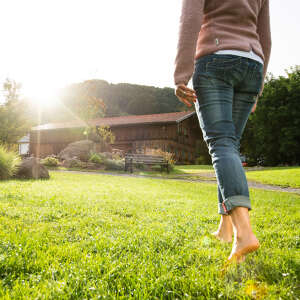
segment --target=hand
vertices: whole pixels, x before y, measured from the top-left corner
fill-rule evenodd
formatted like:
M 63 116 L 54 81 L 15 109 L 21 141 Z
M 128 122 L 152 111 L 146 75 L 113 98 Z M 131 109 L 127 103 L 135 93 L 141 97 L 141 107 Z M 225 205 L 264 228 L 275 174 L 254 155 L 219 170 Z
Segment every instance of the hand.
M 189 88 L 184 84 L 180 84 L 178 85 L 177 85 L 175 90 L 175 94 L 179 100 L 185 104 L 189 107 L 191 107 L 193 102 L 196 102 L 197 98 L 196 94 L 194 90 Z

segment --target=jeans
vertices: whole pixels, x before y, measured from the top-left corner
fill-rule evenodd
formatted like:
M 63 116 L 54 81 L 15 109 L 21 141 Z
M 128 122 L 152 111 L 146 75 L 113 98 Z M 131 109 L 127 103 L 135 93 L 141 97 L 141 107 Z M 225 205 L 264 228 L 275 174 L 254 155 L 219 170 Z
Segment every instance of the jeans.
M 240 157 L 240 140 L 250 113 L 262 86 L 263 74 L 263 64 L 251 59 L 233 55 L 222 55 L 212 54 L 200 58 L 196 61 L 193 79 L 193 86 L 197 96 L 197 100 L 195 104 L 196 111 L 202 131 L 204 139 L 208 147 L 212 159 L 212 163 L 215 171 L 218 185 L 218 213 L 227 215 L 234 207 L 245 207 L 251 209 L 248 186 L 245 174 Z

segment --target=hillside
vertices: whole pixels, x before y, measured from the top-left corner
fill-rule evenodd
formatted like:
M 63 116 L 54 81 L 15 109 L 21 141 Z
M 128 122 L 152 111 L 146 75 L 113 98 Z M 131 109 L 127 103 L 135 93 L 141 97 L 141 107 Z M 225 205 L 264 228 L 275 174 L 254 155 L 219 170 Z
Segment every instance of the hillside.
M 60 97 L 61 104 L 43 111 L 41 115 L 41 123 L 53 122 L 74 119 L 74 115 L 70 112 L 79 101 L 84 102 L 87 97 L 92 97 L 103 101 L 105 105 L 104 116 L 136 115 L 173 112 L 187 110 L 186 106 L 180 102 L 174 94 L 174 90 L 171 88 L 160 88 L 156 87 L 124 83 L 114 84 L 109 83 L 103 80 L 89 80 L 81 83 L 75 83 L 61 90 Z M 99 110 L 99 115 L 95 114 L 100 117 L 102 112 Z

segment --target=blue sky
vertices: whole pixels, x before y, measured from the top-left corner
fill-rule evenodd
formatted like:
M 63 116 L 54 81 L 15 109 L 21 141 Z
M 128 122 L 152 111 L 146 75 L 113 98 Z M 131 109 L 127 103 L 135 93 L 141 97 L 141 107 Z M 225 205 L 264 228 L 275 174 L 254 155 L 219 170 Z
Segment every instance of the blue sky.
M 0 25 L 3 30 L 1 36 L 0 65 L 0 84 L 7 77 L 12 78 L 23 84 L 23 92 L 26 96 L 38 98 L 42 101 L 50 101 L 54 96 L 57 89 L 71 83 L 93 78 L 104 79 L 112 83 L 125 82 L 157 86 L 173 86 L 173 66 L 176 50 L 179 15 L 182 1 L 172 0 L 54 0 L 1 0 L 0 5 Z M 269 71 L 276 76 L 285 74 L 284 70 L 290 67 L 300 63 L 300 40 L 299 36 L 300 22 L 300 0 L 270 0 L 272 33 L 273 45 Z

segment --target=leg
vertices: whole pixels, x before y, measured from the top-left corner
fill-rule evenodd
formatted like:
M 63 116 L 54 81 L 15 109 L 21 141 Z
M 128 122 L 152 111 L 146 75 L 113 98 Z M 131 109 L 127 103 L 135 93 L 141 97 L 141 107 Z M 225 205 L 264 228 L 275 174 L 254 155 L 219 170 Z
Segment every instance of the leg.
M 231 216 L 227 215 L 221 215 L 221 218 L 219 226 L 217 231 L 213 232 L 212 235 L 213 235 L 222 242 L 228 242 L 228 243 L 232 242 L 233 228 L 231 218 Z
M 260 247 L 259 242 L 252 230 L 250 223 L 250 219 L 248 209 L 243 207 L 236 207 L 230 213 L 233 225 L 234 231 L 234 237 L 235 237 L 233 246 L 232 251 L 229 257 L 229 260 L 235 260 L 238 262 L 242 262 L 244 259 L 246 254 L 255 251 Z
M 203 133 L 204 138 L 208 146 L 212 161 L 216 174 L 219 190 L 219 214 L 226 214 L 235 207 L 239 206 L 251 208 L 247 183 L 243 167 L 240 159 L 240 155 L 238 149 L 239 140 L 236 136 L 236 131 L 232 116 L 232 111 L 234 92 L 232 85 L 220 79 L 202 76 L 195 88 L 198 98 L 196 105 L 196 110 Z
M 228 243 L 232 242 L 233 228 L 231 219 L 230 215 L 226 215 L 225 213 L 220 215 L 222 216 L 221 217 L 218 229 L 214 232 L 211 234 L 214 236 L 222 242 L 224 242 Z M 222 195 L 218 186 L 218 197 L 219 205 L 222 205 L 223 200 Z
M 232 221 L 234 232 L 234 242 L 232 250 L 228 260 L 236 260 L 237 262 L 241 262 L 245 260 L 245 255 L 253 251 L 255 251 L 260 247 L 259 242 L 252 230 L 250 223 L 250 218 L 248 209 L 241 207 L 235 207 L 230 213 Z M 236 136 L 238 140 L 237 149 L 239 151 L 240 140 L 247 122 L 249 115 L 254 104 L 256 100 L 256 94 L 244 92 L 236 92 L 234 97 L 233 106 L 233 120 L 235 125 L 236 131 Z
M 224 200 L 231 200 L 231 203 L 236 206 L 241 205 L 250 208 L 248 188 L 243 168 L 241 164 L 239 153 L 237 149 L 238 140 L 236 136 L 234 123 L 232 119 L 233 88 L 222 81 L 214 80 L 214 85 L 219 86 L 222 92 L 219 92 L 212 88 L 212 89 L 205 92 L 206 84 L 202 86 L 204 94 L 196 107 L 200 116 L 200 123 L 205 134 L 205 138 L 209 148 L 218 181 L 219 212 L 222 216 L 218 230 L 212 234 L 220 240 L 226 242 L 231 242 L 233 233 L 231 217 L 227 215 L 227 209 L 224 205 Z M 207 83 L 209 87 L 212 84 L 211 79 Z M 239 181 L 242 177 L 243 181 Z
M 222 216 L 221 223 L 218 232 L 227 227 L 230 219 L 226 218 L 227 213 L 232 219 L 235 236 L 235 242 L 229 259 L 237 258 L 242 261 L 243 256 L 249 252 L 254 251 L 260 246 L 251 229 L 248 210 L 251 209 L 247 182 L 245 174 L 240 158 L 239 148 L 241 136 L 252 107 L 254 103 L 254 95 L 258 93 L 261 84 L 262 74 L 262 69 L 257 62 L 254 63 L 249 60 L 235 57 L 210 55 L 197 61 L 196 67 L 193 79 L 194 88 L 198 98 L 196 105 L 196 110 L 204 138 L 208 146 L 212 159 L 218 182 L 219 204 L 219 212 Z
M 242 135 L 251 110 L 256 97 L 254 95 L 246 93 L 235 93 L 234 95 L 232 113 L 233 121 L 235 126 L 237 141 L 237 152 L 241 151 L 239 150 L 240 140 Z M 231 242 L 232 240 L 233 229 L 232 225 L 231 216 L 221 215 L 221 218 L 218 230 L 212 234 L 222 241 L 227 242 Z M 223 205 L 222 204 L 223 200 L 222 195 L 218 187 L 218 196 L 219 204 Z M 253 234 L 250 226 L 250 220 L 246 223 L 249 224 L 246 228 L 248 228 L 247 233 L 248 237 L 252 233 L 253 238 Z M 240 248 L 237 243 L 237 236 L 235 239 L 235 248 Z M 235 232 L 237 232 L 237 229 L 235 225 Z M 244 244 L 243 240 L 240 244 Z M 240 241 L 240 237 L 238 240 Z

